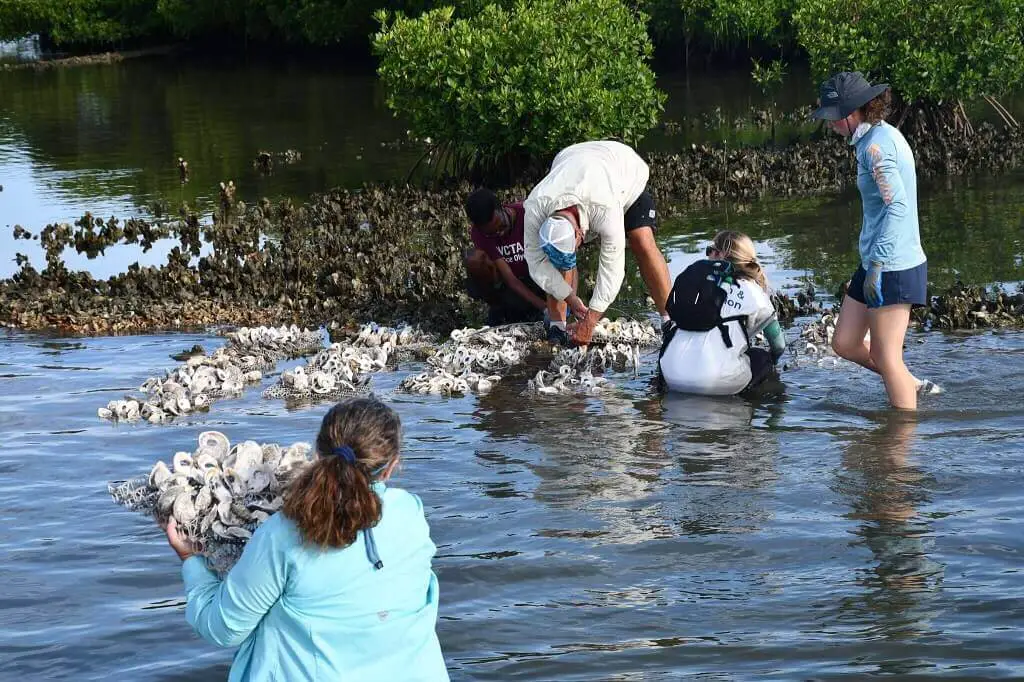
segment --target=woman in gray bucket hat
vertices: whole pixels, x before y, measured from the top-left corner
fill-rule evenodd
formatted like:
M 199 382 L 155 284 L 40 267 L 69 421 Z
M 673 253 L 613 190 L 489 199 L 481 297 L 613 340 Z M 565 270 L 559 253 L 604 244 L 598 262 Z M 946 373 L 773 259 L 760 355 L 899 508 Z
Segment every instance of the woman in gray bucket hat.
M 833 131 L 846 138 L 855 149 L 858 171 L 857 182 L 862 200 L 863 216 L 859 240 L 860 265 L 849 283 L 847 294 L 843 301 L 832 344 L 836 353 L 881 375 L 891 404 L 898 409 L 916 410 L 918 393 L 938 393 L 941 389 L 931 382 L 917 379 L 903 363 L 903 345 L 912 307 L 927 304 L 927 259 L 920 243 L 915 162 L 912 151 L 900 131 L 884 120 L 891 104 L 888 84 L 871 85 L 860 72 L 840 72 L 822 83 L 819 90 L 819 107 L 811 114 L 812 118 L 825 120 Z

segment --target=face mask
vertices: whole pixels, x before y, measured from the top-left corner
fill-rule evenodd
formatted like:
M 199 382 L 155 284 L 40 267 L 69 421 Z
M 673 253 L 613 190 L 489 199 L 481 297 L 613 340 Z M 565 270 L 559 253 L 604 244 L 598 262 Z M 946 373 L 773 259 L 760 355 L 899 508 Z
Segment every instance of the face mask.
M 557 269 L 564 272 L 576 268 L 576 238 L 575 231 L 570 221 L 560 216 L 553 216 L 545 220 L 540 229 L 541 248 L 552 264 Z

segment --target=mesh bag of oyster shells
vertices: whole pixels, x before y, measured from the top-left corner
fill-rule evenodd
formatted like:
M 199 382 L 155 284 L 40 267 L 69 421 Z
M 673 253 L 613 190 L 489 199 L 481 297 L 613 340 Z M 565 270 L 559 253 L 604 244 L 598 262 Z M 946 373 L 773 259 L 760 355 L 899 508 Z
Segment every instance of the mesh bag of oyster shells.
M 313 353 L 324 347 L 321 332 L 293 327 L 243 327 L 227 334 L 228 343 L 209 355 L 197 354 L 162 377 L 150 377 L 139 388 L 144 396 L 127 396 L 122 400 L 110 401 L 106 407 L 98 410 L 99 418 L 116 421 L 135 421 L 141 419 L 158 424 L 189 413 L 208 409 L 213 400 L 241 395 L 246 385 L 258 383 L 263 379 L 263 371 L 273 368 L 280 360 Z
M 410 393 L 451 396 L 464 395 L 471 392 L 481 394 L 489 392 L 502 378 L 503 373 L 524 363 L 531 343 L 544 339 L 543 323 L 517 323 L 492 327 L 456 329 L 428 360 L 432 370 L 407 376 L 401 383 L 399 389 Z
M 625 318 L 613 320 L 602 318 L 595 326 L 591 344 L 622 344 L 637 345 L 641 347 L 649 347 L 660 346 L 662 339 L 660 331 L 651 322 Z
M 358 348 L 375 348 L 387 345 L 390 353 L 394 358 L 402 360 L 420 357 L 437 346 L 437 339 L 433 335 L 423 331 L 419 326 L 401 325 L 394 327 L 382 326 L 372 322 L 363 325 L 350 339 L 351 346 Z
M 615 385 L 611 380 L 603 376 L 594 376 L 595 371 L 632 369 L 636 377 L 641 360 L 640 343 L 608 342 L 601 344 L 559 349 L 551 360 L 549 369 L 539 371 L 528 383 L 524 395 L 597 395 L 613 389 Z M 628 338 L 641 339 L 642 327 L 632 327 L 624 337 Z
M 163 524 L 173 516 L 181 530 L 215 571 L 223 575 L 234 565 L 248 539 L 259 525 L 283 506 L 283 495 L 289 483 L 302 468 L 311 461 L 311 446 L 306 443 L 296 443 L 286 448 L 273 444 L 259 444 L 247 440 L 232 447 L 227 437 L 218 431 L 200 433 L 196 451 L 175 453 L 169 466 L 161 460 L 155 464 L 148 475 L 109 483 L 108 491 L 115 502 L 133 511 L 150 515 Z
M 544 324 L 539 322 L 452 330 L 449 339 L 428 360 L 433 370 L 412 375 L 403 380 L 399 388 L 410 393 L 451 396 L 463 395 L 470 392 L 482 394 L 491 390 L 510 369 L 526 364 L 533 343 L 546 339 Z M 638 367 L 641 347 L 658 346 L 661 340 L 660 334 L 651 323 L 626 319 L 613 321 L 601 320 L 595 329 L 593 343 L 586 347 L 566 349 L 557 352 L 552 363 L 552 377 L 541 371 L 526 392 L 535 393 L 596 393 L 611 386 L 607 379 L 592 376 L 592 371 L 614 366 Z
M 234 350 L 240 355 L 247 355 L 264 359 L 272 367 L 279 360 L 304 356 L 315 352 L 324 346 L 321 331 L 298 328 L 297 324 L 289 327 L 242 327 L 226 334 L 228 341 L 228 351 Z
M 263 398 L 307 402 L 339 398 L 345 396 L 369 394 L 372 374 L 384 370 L 401 358 L 414 356 L 434 347 L 434 338 L 417 327 L 405 325 L 394 328 L 380 326 L 372 322 L 364 325 L 348 341 L 338 342 L 319 352 L 305 365 L 283 372 L 277 383 L 263 391 Z
M 602 376 L 594 376 L 589 369 L 578 369 L 568 365 L 561 365 L 558 371 L 540 370 L 533 378 L 528 381 L 524 394 L 529 395 L 598 395 L 614 389 L 615 385 L 608 379 Z

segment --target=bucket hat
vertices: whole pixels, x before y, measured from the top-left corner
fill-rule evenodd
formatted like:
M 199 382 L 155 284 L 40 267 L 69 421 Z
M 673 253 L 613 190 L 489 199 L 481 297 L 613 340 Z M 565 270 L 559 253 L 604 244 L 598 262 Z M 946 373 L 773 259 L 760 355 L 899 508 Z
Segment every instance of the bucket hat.
M 856 110 L 884 92 L 890 85 L 883 83 L 872 86 L 860 72 L 841 72 L 834 75 L 822 83 L 819 89 L 820 106 L 811 115 L 811 119 L 821 119 L 832 121 L 844 119 Z

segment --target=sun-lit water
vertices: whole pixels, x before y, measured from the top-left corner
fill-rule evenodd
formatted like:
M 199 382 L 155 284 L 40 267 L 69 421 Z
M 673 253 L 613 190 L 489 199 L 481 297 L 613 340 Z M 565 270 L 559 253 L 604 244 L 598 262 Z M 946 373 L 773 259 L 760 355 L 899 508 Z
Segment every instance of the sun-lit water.
M 1024 332 L 910 335 L 907 364 L 947 390 L 925 400 L 915 421 L 890 419 L 879 380 L 847 364 L 787 370 L 782 394 L 754 402 L 657 395 L 651 387 L 654 357 L 648 354 L 639 375 L 613 375 L 619 388 L 610 396 L 564 401 L 522 397 L 526 375 L 513 377 L 488 396 L 450 399 L 402 395 L 394 390 L 414 364 L 374 377 L 375 391 L 400 412 L 406 428 L 405 462 L 397 483 L 422 496 L 439 550 L 435 565 L 441 584 L 440 637 L 454 680 L 820 679 L 890 674 L 964 679 L 1024 677 L 1021 592 L 1024 411 L 1018 396 L 1024 377 Z M 115 425 L 97 419 L 96 409 L 174 364 L 168 355 L 199 343 L 212 350 L 222 339 L 202 333 L 77 339 L 6 331 L 0 337 L 0 580 L 0 679 L 223 680 L 232 654 L 198 640 L 185 623 L 177 561 L 153 523 L 112 504 L 105 483 L 144 471 L 156 460 L 192 447 L 199 432 L 216 428 L 233 440 L 312 441 L 326 405 L 290 410 L 254 390 L 169 426 Z M 0 73 L 0 261 L 0 277 L 12 273 L 14 250 L 39 258 L 33 242 L 12 242 L 7 224 L 33 229 L 89 211 L 126 216 L 156 201 L 208 201 L 217 182 L 232 177 L 245 196 L 294 194 L 404 175 L 412 151 L 380 147 L 405 133 L 386 113 L 372 79 L 323 69 L 210 63 L 184 66 L 146 61 L 92 69 Z M 854 193 L 690 212 L 665 224 L 660 241 L 678 273 L 719 227 L 737 227 L 754 235 L 774 283 L 790 289 L 810 275 L 827 292 L 854 268 L 859 201 Z M 1024 177 L 923 184 L 921 196 L 922 231 L 935 284 L 1024 280 Z M 304 161 L 262 179 L 250 166 L 257 149 L 300 149 Z M 141 255 L 123 248 L 98 261 L 70 260 L 101 275 L 122 270 Z M 190 158 L 193 180 L 182 189 L 173 163 L 179 154 Z M 676 100 L 668 109 L 687 112 L 694 102 Z M 164 253 L 155 248 L 144 263 L 160 263 Z M 749 103 L 722 102 L 737 112 Z
M 484 397 L 445 399 L 406 396 L 393 390 L 413 365 L 375 378 L 376 391 L 400 412 L 406 428 L 405 462 L 398 483 L 422 495 L 438 550 L 436 565 L 442 588 L 440 635 L 454 679 L 641 679 L 704 673 L 715 679 L 800 678 L 919 671 L 966 679 L 1022 675 L 1020 575 L 1024 413 L 1016 394 L 1024 378 L 1024 334 L 916 335 L 907 346 L 911 368 L 945 386 L 946 394 L 926 399 L 916 422 L 888 420 L 879 381 L 847 365 L 833 370 L 806 368 L 784 372 L 785 393 L 757 403 L 657 395 L 649 387 L 654 359 L 648 355 L 639 377 L 616 375 L 619 390 L 605 398 L 556 401 L 522 398 L 523 376 Z M 0 581 L 8 587 L 1 599 L 0 669 L 5 679 L 221 679 L 231 656 L 195 639 L 184 620 L 178 562 L 151 521 L 112 505 L 104 484 L 146 470 L 154 460 L 191 447 L 200 431 L 217 428 L 232 438 L 285 443 L 313 439 L 324 405 L 290 411 L 250 389 L 242 399 L 219 401 L 209 413 L 162 426 L 109 424 L 96 418 L 95 408 L 137 386 L 148 375 L 173 366 L 168 354 L 196 343 L 215 348 L 220 339 L 192 334 L 56 340 L 17 332 L 0 338 L 0 472 Z

